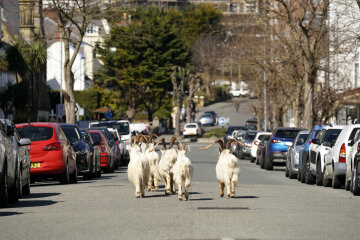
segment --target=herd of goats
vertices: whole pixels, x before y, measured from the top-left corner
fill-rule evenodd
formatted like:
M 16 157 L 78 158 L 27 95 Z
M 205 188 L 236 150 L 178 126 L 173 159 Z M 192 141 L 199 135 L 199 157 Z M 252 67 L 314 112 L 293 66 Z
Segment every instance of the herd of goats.
M 193 167 L 191 161 L 186 155 L 189 148 L 188 144 L 183 144 L 175 137 L 171 138 L 168 149 L 164 138 L 159 138 L 156 134 L 146 135 L 141 135 L 131 137 L 131 145 L 129 150 L 130 160 L 128 167 L 128 176 L 129 180 L 135 187 L 135 194 L 137 198 L 144 197 L 145 191 L 158 190 L 158 181 L 163 180 L 165 184 L 165 195 L 175 194 L 175 186 L 178 186 L 178 196 L 179 200 L 183 200 L 182 191 L 182 186 L 184 186 L 185 201 L 189 199 L 189 189 L 191 182 L 193 171 Z M 224 141 L 220 139 L 201 149 L 204 150 L 209 148 L 218 142 L 220 146 L 219 150 L 220 155 L 216 165 L 216 176 L 219 184 L 220 192 L 220 196 L 224 197 L 224 188 L 226 185 L 227 198 L 233 198 L 235 195 L 235 187 L 237 183 L 240 170 L 238 164 L 237 159 L 230 151 L 230 146 L 234 141 L 243 145 L 243 143 L 233 139 L 228 140 L 225 146 Z M 160 161 L 158 153 L 154 150 L 161 142 L 164 148 L 160 150 Z M 172 148 L 177 140 L 176 148 Z M 155 137 L 159 140 L 155 144 Z

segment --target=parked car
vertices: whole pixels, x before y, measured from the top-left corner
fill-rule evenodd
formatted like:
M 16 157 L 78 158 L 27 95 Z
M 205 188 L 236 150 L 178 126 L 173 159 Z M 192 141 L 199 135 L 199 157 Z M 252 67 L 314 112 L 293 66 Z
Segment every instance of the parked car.
M 264 168 L 265 158 L 267 143 L 269 140 L 271 136 L 272 135 L 265 135 L 261 138 L 260 139 L 259 146 L 258 146 L 256 158 L 256 163 L 258 166 L 259 164 L 262 169 Z
M 252 162 L 256 160 L 258 145 L 259 147 L 260 139 L 265 135 L 271 135 L 271 133 L 269 132 L 258 131 L 254 139 L 251 144 L 251 154 Z
M 115 142 L 117 146 L 116 155 L 116 159 L 115 164 L 117 163 L 119 164 L 115 165 L 115 169 L 119 168 L 118 167 L 126 164 L 126 160 L 124 155 L 123 154 L 126 150 L 126 146 L 124 142 L 124 141 L 121 140 L 121 137 L 117 130 L 117 129 L 112 128 L 108 128 L 108 131 L 113 135 L 114 139 Z
M 299 131 L 306 130 L 302 128 L 291 128 L 281 127 L 274 130 L 270 140 L 267 144 L 268 144 L 266 153 L 265 158 L 264 168 L 267 170 L 273 170 L 273 168 L 274 164 L 281 165 L 285 165 L 286 162 L 288 146 L 284 144 L 287 142 L 292 142 L 297 135 Z
M 306 160 L 305 167 L 305 182 L 308 184 L 314 184 L 316 180 L 316 185 L 321 185 L 323 181 L 323 177 L 322 172 L 324 168 L 325 157 L 334 145 L 338 137 L 342 130 L 343 130 L 344 126 L 340 125 L 333 126 L 329 125 L 323 128 L 316 136 L 312 141 L 309 147 L 309 151 L 308 156 Z
M 0 119 L 0 207 L 7 207 L 8 203 L 16 203 L 20 197 L 21 198 L 23 194 L 26 195 L 30 194 L 30 160 L 27 146 L 31 144 L 31 140 L 28 138 L 20 138 L 14 124 L 8 119 Z
M 244 136 L 239 139 L 238 140 L 245 144 L 245 146 L 240 144 L 236 142 L 236 155 L 237 155 L 239 159 L 250 158 L 251 158 L 251 145 L 256 136 L 258 132 L 253 130 L 249 130 L 245 132 Z
M 100 158 L 101 168 L 104 172 L 105 173 L 109 173 L 114 171 L 114 153 L 107 138 L 105 136 L 101 130 L 91 129 L 91 127 L 88 131 L 93 139 L 93 140 L 97 142 L 101 142 L 100 149 Z
M 353 158 L 352 157 L 351 172 L 351 178 L 350 191 L 354 194 L 352 195 L 359 196 L 360 194 L 360 165 L 359 167 L 360 161 L 360 152 L 359 139 L 358 142 L 356 145 L 356 152 Z
M 203 125 L 209 125 L 214 126 L 216 123 L 216 119 L 209 113 L 205 113 L 201 115 L 199 119 L 199 122 Z
M 106 139 L 109 146 L 112 151 L 111 158 L 112 158 L 113 166 L 111 170 L 111 172 L 114 172 L 115 167 L 120 165 L 117 158 L 116 159 L 117 149 L 117 145 L 113 136 L 109 131 L 107 128 L 103 127 L 95 127 L 90 129 L 99 130 L 103 133 L 103 134 Z
M 77 174 L 83 176 L 83 180 L 91 180 L 96 173 L 95 168 L 95 159 L 93 158 L 94 152 L 92 145 L 87 144 L 81 133 L 79 128 L 74 124 L 60 124 L 60 126 L 63 131 L 68 139 L 74 150 L 76 155 Z
M 314 125 L 310 133 L 308 138 L 304 144 L 304 148 L 300 150 L 299 155 L 299 170 L 297 176 L 298 180 L 302 182 L 303 183 L 305 183 L 305 176 L 306 164 L 305 164 L 307 160 L 309 148 L 310 145 L 312 140 L 316 137 L 317 133 L 326 125 Z M 303 160 L 304 158 L 304 162 Z
M 235 130 L 232 135 L 232 139 L 235 139 L 242 142 L 244 140 L 245 136 L 247 130 Z M 238 144 L 237 142 L 233 142 L 231 145 L 231 153 L 237 157 L 239 157 L 238 154 L 239 154 L 238 151 Z
M 214 120 L 216 126 L 218 123 L 218 117 L 216 113 L 214 112 L 216 111 L 205 111 L 204 114 L 210 114 Z
M 247 120 L 245 124 L 247 128 L 248 129 L 253 130 L 257 130 L 257 124 L 258 122 L 256 118 L 251 119 Z
M 184 138 L 193 136 L 200 137 L 202 134 L 202 130 L 199 124 L 197 123 L 188 123 L 184 125 L 183 132 L 183 136 L 186 137 Z
M 29 151 L 31 163 L 30 174 L 32 182 L 46 180 L 50 178 L 59 180 L 61 184 L 76 183 L 77 181 L 76 156 L 75 152 L 65 134 L 57 123 L 49 122 L 36 122 L 34 123 L 29 123 L 17 124 L 16 127 L 21 138 L 27 138 L 31 139 L 30 151 Z
M 229 95 L 232 97 L 240 97 L 242 92 L 240 89 L 230 89 L 229 91 Z
M 303 130 L 305 131 L 300 131 L 292 143 L 287 142 L 286 145 L 288 145 L 287 159 L 286 162 L 285 176 L 290 178 L 291 179 L 295 178 L 297 175 L 299 171 L 299 154 L 300 150 L 304 148 L 304 145 L 311 131 L 307 130 Z
M 131 129 L 130 122 L 129 120 L 123 119 L 124 120 L 119 120 L 101 121 L 91 122 L 90 124 L 90 128 L 99 127 L 113 128 L 117 130 L 120 136 L 121 141 L 125 144 L 125 148 L 123 148 L 121 154 L 127 164 L 129 161 L 129 155 L 128 151 L 130 147 L 130 143 L 131 133 L 133 130 Z
M 350 125 L 346 125 L 341 132 L 329 153 L 325 157 L 325 161 L 320 165 L 318 162 L 317 169 L 320 167 L 323 169 L 316 177 L 320 177 L 322 178 L 316 181 L 318 185 L 323 184 L 326 186 L 330 186 L 330 178 L 331 180 L 331 186 L 334 188 L 341 188 L 341 182 L 345 182 L 345 189 L 350 190 L 350 181 L 351 177 L 349 175 L 345 179 L 347 170 L 347 164 L 351 165 L 351 156 L 350 151 L 355 142 L 355 135 L 360 129 L 360 124 L 352 124 Z
M 90 148 L 94 149 L 92 150 L 93 154 L 92 155 L 93 161 L 95 164 L 93 175 L 93 177 L 101 177 L 101 172 L 100 153 L 100 149 L 101 141 L 96 141 L 92 138 L 87 129 L 80 129 L 81 134 L 85 141 L 85 143 L 89 145 L 89 149 Z
M 229 139 L 233 139 L 233 136 L 232 135 L 235 130 L 247 130 L 245 126 L 229 126 L 225 134 L 224 141 L 225 142 Z

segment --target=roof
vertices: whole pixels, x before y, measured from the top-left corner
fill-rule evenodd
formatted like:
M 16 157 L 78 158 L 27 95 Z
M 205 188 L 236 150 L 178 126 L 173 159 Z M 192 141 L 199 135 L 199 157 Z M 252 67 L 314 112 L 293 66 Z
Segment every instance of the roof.
M 92 111 L 94 113 L 104 113 L 108 111 L 111 111 L 111 108 L 106 106 L 105 107 L 101 107 Z

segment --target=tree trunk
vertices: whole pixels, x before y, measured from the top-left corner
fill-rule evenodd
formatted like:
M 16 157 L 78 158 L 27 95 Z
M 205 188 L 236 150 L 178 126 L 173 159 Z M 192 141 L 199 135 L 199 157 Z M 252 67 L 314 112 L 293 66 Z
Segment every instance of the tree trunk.
M 128 118 L 131 123 L 134 118 L 136 113 L 136 111 L 135 107 L 133 107 L 130 103 L 127 108 L 127 109 L 126 113 Z
M 204 83 L 206 94 L 209 100 L 213 100 L 213 95 L 211 89 L 211 76 L 210 72 L 206 71 L 205 73 L 204 71 L 205 79 Z
M 304 127 L 310 129 L 313 127 L 314 115 L 314 107 L 313 103 L 314 95 L 314 83 L 307 81 L 305 82 L 304 97 L 304 112 L 303 123 Z
M 297 84 L 296 94 L 295 98 L 293 102 L 293 108 L 294 126 L 296 127 L 300 127 L 301 125 L 301 106 L 302 104 L 301 99 L 302 93 L 301 88 L 302 88 L 301 84 Z
M 73 87 L 74 77 L 70 66 L 65 64 L 65 75 L 64 73 L 65 79 L 65 86 L 64 103 L 65 107 L 66 123 L 74 124 L 75 122 L 75 97 Z
M 191 119 L 192 109 L 191 107 L 192 103 L 192 97 L 189 96 L 187 99 L 187 104 L 186 113 L 187 115 L 186 122 L 189 123 L 193 120 Z
M 182 106 L 182 102 L 181 100 L 179 101 L 178 99 L 177 104 L 177 110 L 175 120 L 175 130 L 174 135 L 178 137 L 179 135 L 180 137 L 180 114 Z

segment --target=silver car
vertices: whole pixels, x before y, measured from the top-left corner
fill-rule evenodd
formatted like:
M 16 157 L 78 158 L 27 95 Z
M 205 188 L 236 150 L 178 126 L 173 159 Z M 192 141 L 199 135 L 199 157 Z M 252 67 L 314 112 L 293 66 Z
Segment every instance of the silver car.
M 285 176 L 291 178 L 289 179 L 296 178 L 298 172 L 299 166 L 299 154 L 300 150 L 302 150 L 307 139 L 311 131 L 307 130 L 302 130 L 304 131 L 299 131 L 293 142 L 285 143 L 285 145 L 288 145 L 288 149 L 286 163 Z

